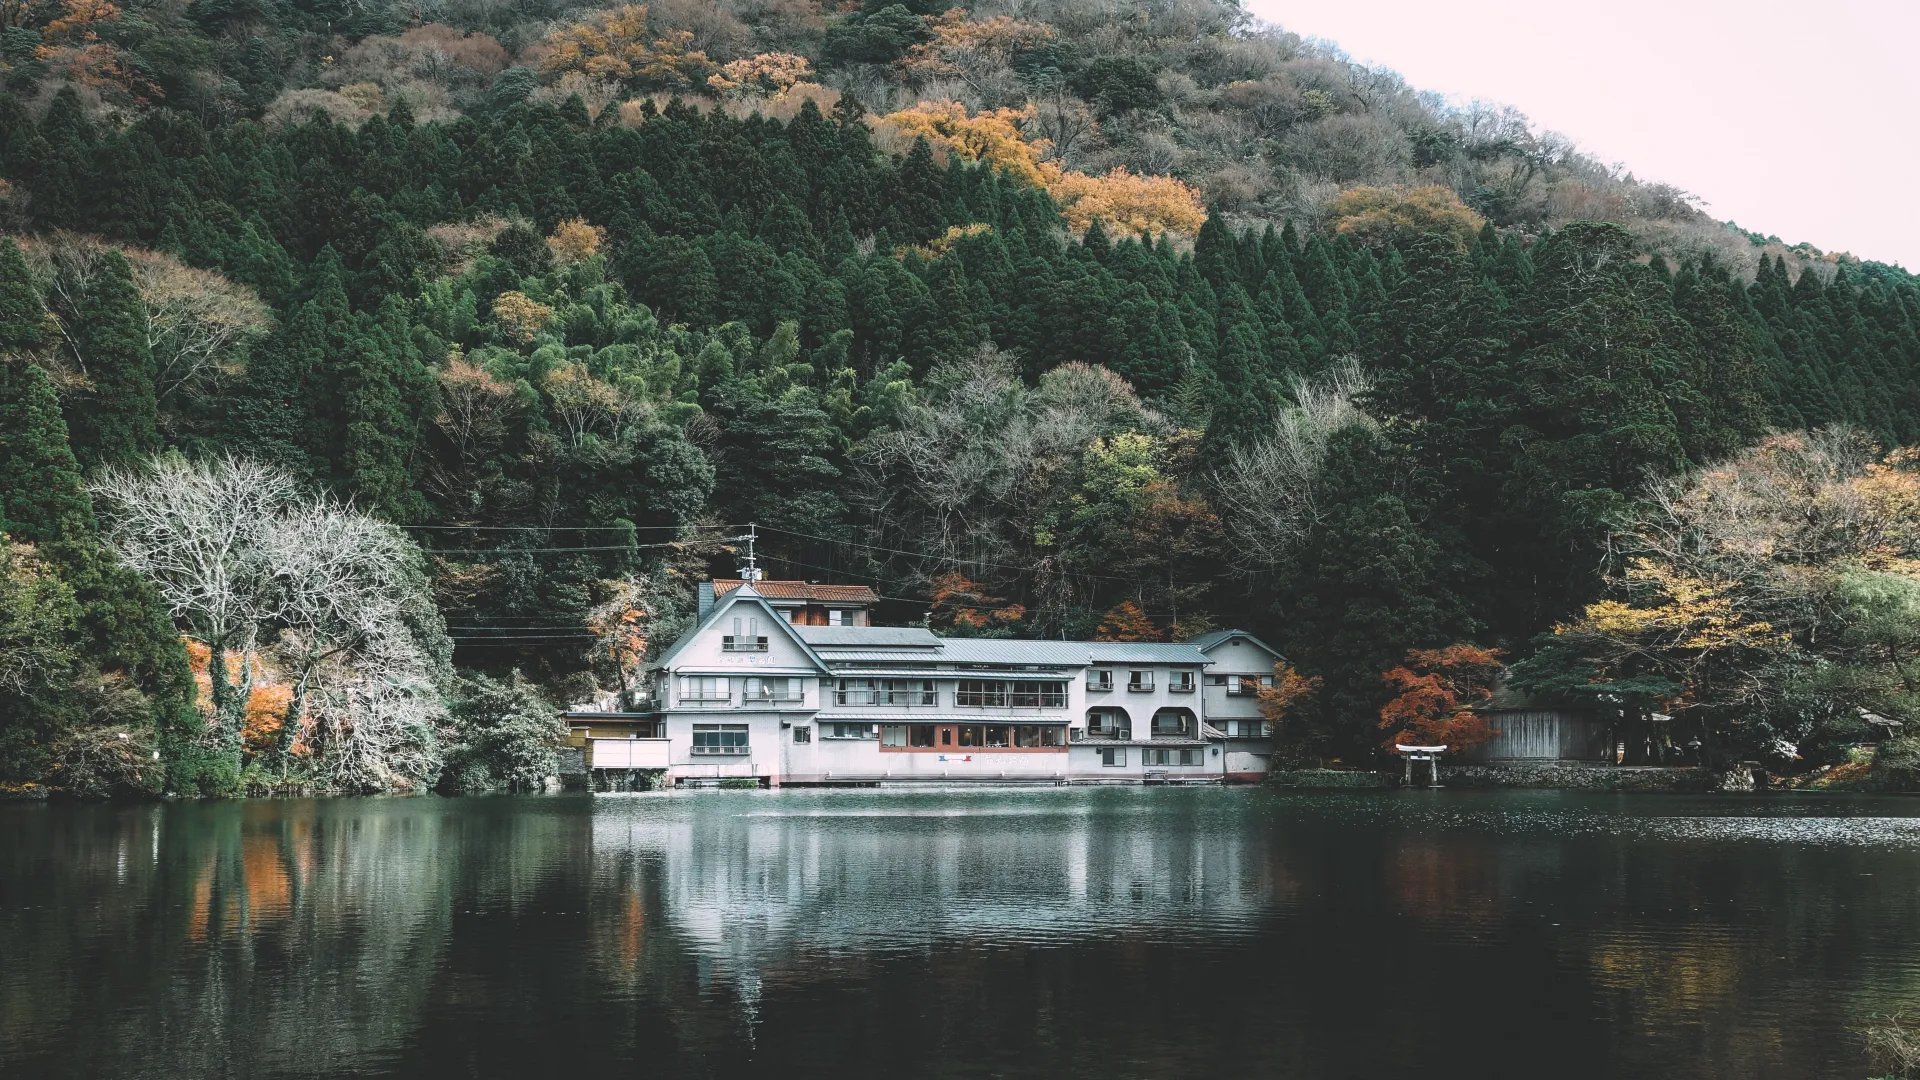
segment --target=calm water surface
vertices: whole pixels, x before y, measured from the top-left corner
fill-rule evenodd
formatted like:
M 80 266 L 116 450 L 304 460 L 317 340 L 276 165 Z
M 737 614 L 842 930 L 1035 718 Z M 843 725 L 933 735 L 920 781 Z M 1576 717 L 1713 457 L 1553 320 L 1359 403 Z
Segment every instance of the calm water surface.
M 1865 1077 L 1854 1027 L 1865 1014 L 1920 1004 L 1920 803 L 1892 799 L 1684 797 L 1459 792 L 1294 794 L 1254 790 L 1114 790 L 723 793 L 618 797 L 293 801 L 161 806 L 0 805 L 0 1075 L 11 1077 L 499 1076 L 504 1077 L 1028 1076 L 1145 1077 Z

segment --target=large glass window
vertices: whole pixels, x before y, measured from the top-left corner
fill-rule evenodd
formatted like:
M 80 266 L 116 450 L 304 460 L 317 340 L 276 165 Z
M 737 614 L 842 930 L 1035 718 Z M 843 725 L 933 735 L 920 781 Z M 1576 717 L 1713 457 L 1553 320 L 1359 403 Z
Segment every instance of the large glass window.
M 832 722 L 821 724 L 821 738 L 826 739 L 871 739 L 875 737 L 875 725 L 860 723 Z M 902 734 L 900 743 L 886 745 L 904 745 L 904 734 Z M 887 725 L 896 728 L 902 725 Z
M 692 752 L 697 755 L 739 755 L 749 753 L 748 725 L 694 724 Z
M 1169 749 L 1148 748 L 1143 751 L 1143 764 L 1147 766 L 1198 766 L 1204 764 L 1204 750 L 1199 748 Z
M 881 725 L 880 736 L 880 745 L 884 748 L 905 748 L 908 744 L 908 725 L 900 724 Z
M 1108 767 L 1125 767 L 1127 763 L 1127 752 L 1125 747 L 1103 747 L 1100 751 L 1102 765 Z
M 1066 703 L 1066 683 L 1059 681 L 1022 681 L 1006 682 L 982 680 L 960 680 L 955 703 L 962 706 L 1037 708 L 1064 708 Z
M 935 744 L 935 725 L 929 724 L 914 724 L 908 726 L 908 746 L 914 748 L 932 748 Z
M 774 678 L 750 677 L 745 680 L 745 696 L 748 701 L 794 702 L 802 700 L 801 679 L 788 677 Z
M 936 705 L 938 701 L 936 683 L 932 680 L 906 679 L 839 679 L 836 684 L 835 703 L 841 705 L 877 705 L 903 707 Z
M 1007 704 L 1007 687 L 1005 682 L 977 680 L 959 680 L 956 701 L 959 706 L 1003 707 Z
M 1048 681 L 1019 681 L 1012 684 L 1011 704 L 1016 707 L 1064 708 L 1066 699 L 1065 683 Z
M 680 698 L 683 703 L 722 703 L 731 701 L 731 689 L 729 677 L 693 676 L 682 676 L 681 681 Z
M 1019 725 L 1016 730 L 1016 746 L 1023 748 L 1047 748 L 1064 746 L 1066 741 L 1066 728 L 1061 725 Z

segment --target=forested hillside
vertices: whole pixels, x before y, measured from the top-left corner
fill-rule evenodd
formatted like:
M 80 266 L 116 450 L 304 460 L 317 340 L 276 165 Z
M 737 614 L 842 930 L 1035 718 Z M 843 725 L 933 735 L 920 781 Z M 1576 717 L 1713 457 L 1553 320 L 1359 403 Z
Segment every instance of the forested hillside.
M 640 658 L 685 625 L 695 577 L 730 571 L 747 523 L 772 574 L 875 584 L 895 616 L 960 634 L 1176 636 L 1227 624 L 1258 631 L 1322 686 L 1289 721 L 1315 753 L 1367 753 L 1390 669 L 1408 650 L 1471 641 L 1518 656 L 1606 592 L 1618 532 L 1650 482 L 1735 455 L 1770 430 L 1852 425 L 1888 446 L 1920 441 L 1920 293 L 1904 271 L 1768 246 L 1705 220 L 1674 192 L 1609 174 L 1509 117 L 1446 109 L 1219 4 L 1025 7 L 1015 14 L 684 3 L 545 22 L 531 7 L 240 7 L 34 8 L 1 39 L 13 65 L 0 106 L 0 176 L 13 240 L 0 251 L 0 519 L 11 539 L 0 635 L 19 662 L 0 666 L 0 761 L 14 780 L 60 779 L 133 742 L 103 786 L 220 790 L 237 782 L 364 790 L 510 782 L 488 746 L 533 743 L 550 719 L 512 670 L 568 701 L 626 687 Z M 197 578 L 154 560 L 154 536 L 193 535 L 201 519 L 275 523 L 222 542 L 259 582 L 246 613 L 211 612 Z M 402 599 L 365 620 L 319 600 L 371 580 Z M 359 561 L 334 568 L 300 537 L 335 536 Z

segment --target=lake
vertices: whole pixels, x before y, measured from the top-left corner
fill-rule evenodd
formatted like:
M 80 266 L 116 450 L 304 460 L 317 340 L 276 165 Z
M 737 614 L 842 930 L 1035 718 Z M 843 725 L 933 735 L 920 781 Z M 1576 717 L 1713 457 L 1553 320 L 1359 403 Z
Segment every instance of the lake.
M 0 804 L 0 1075 L 11 1077 L 986 1077 L 1863 1077 L 1869 1074 L 1855 1029 L 1867 1014 L 1920 1004 L 1920 801 L 1863 797 L 1614 796 L 1541 792 L 1114 789 L 714 792 L 606 797 L 264 801 L 166 805 Z

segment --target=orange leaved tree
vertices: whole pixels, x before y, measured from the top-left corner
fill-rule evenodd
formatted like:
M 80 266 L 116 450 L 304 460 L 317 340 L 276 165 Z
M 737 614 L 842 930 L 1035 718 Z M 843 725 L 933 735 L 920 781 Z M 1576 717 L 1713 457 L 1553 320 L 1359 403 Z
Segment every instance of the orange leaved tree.
M 1396 744 L 1424 746 L 1444 745 L 1454 750 L 1484 742 L 1496 733 L 1473 707 L 1490 699 L 1494 682 L 1502 670 L 1501 651 L 1460 643 L 1437 649 L 1412 649 L 1400 665 L 1382 674 L 1383 680 L 1399 691 L 1380 711 L 1380 728 L 1390 734 L 1383 744 L 1390 749 Z
M 1271 727 L 1275 754 L 1280 760 L 1292 763 L 1319 758 L 1330 738 L 1324 727 L 1308 723 L 1308 704 L 1321 688 L 1323 681 L 1319 676 L 1305 676 L 1283 659 L 1274 665 L 1274 676 L 1271 685 L 1261 685 L 1257 690 L 1260 711 Z
M 929 625 L 937 631 L 954 636 L 1008 636 L 1021 623 L 1026 613 L 1025 607 L 988 594 L 983 586 L 957 571 L 950 571 L 935 578 L 932 583 Z
M 1138 605 L 1131 600 L 1123 602 L 1105 613 L 1094 634 L 1094 640 L 1110 642 L 1145 642 L 1158 641 L 1160 637 L 1158 630 Z

